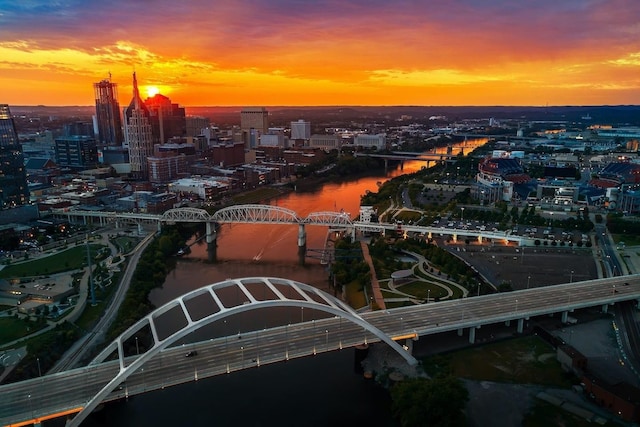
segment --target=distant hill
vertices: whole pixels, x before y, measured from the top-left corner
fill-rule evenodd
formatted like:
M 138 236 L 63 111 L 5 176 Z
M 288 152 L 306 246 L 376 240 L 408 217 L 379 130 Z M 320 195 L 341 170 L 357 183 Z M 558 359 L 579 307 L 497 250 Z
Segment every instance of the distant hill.
M 503 106 L 352 106 L 265 106 L 270 113 L 273 123 L 283 125 L 293 120 L 302 119 L 325 123 L 335 121 L 343 122 L 347 120 L 395 120 L 402 116 L 408 116 L 417 121 L 423 121 L 432 116 L 445 116 L 451 121 L 462 119 L 477 119 L 493 117 L 497 119 L 511 119 L 531 121 L 565 121 L 571 123 L 590 123 L 640 126 L 640 105 L 622 105 L 618 106 L 551 106 L 547 107 Z M 10 106 L 13 115 L 25 115 L 53 119 L 68 118 L 89 119 L 95 112 L 95 106 Z M 210 106 L 212 107 L 186 107 L 187 114 L 208 117 L 216 124 L 239 124 L 242 106 L 222 107 Z

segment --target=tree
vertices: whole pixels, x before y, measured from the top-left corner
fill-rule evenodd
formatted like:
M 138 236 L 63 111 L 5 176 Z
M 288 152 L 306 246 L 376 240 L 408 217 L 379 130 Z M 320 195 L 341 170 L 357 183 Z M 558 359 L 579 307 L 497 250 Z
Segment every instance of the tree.
M 450 375 L 438 376 L 432 379 L 418 378 L 410 379 L 400 382 L 393 386 L 391 390 L 392 404 L 392 409 L 402 426 L 442 426 L 449 427 L 465 425 L 465 417 L 462 411 L 469 398 L 468 391 L 460 380 Z

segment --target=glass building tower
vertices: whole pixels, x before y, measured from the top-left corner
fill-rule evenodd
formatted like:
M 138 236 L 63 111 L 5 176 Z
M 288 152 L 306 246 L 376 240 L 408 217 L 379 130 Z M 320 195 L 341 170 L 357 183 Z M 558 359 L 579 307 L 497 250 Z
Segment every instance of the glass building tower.
M 9 106 L 5 104 L 0 104 L 0 209 L 23 205 L 27 203 L 29 199 L 29 191 L 27 183 L 22 147 L 19 143 L 14 121 L 10 112 Z

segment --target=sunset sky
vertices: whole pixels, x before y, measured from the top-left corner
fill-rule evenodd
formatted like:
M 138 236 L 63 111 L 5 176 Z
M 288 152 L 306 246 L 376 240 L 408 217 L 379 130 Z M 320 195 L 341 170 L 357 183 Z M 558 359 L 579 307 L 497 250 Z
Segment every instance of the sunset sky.
M 640 104 L 640 0 L 625 0 L 235 0 L 0 0 L 0 105 L 94 105 L 93 84 L 110 76 L 118 86 L 121 105 L 131 99 L 132 74 L 135 69 L 143 97 L 154 88 L 183 106 L 318 105 L 568 105 Z

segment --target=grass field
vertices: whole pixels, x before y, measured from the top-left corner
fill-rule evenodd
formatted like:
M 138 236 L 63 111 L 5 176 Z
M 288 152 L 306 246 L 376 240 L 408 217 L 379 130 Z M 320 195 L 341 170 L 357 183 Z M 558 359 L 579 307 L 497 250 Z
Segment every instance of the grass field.
M 509 383 L 530 384 L 535 384 L 569 388 L 573 383 L 572 378 L 565 373 L 556 359 L 556 353 L 552 347 L 537 336 L 527 336 L 520 338 L 507 340 L 480 346 L 475 346 L 451 353 L 433 356 L 423 360 L 423 365 L 429 374 L 434 374 L 441 371 L 450 371 L 456 376 L 469 379 Z
M 0 278 L 26 277 L 53 274 L 78 269 L 86 265 L 86 252 L 87 250 L 85 245 L 81 245 L 50 255 L 44 257 L 7 266 L 0 271 Z M 89 244 L 92 259 L 94 259 L 99 251 L 104 245 Z
M 43 323 L 38 324 L 30 322 L 28 323 L 22 319 L 17 319 L 14 317 L 5 317 L 0 319 L 0 347 L 4 344 L 21 338 L 38 331 L 47 325 Z
M 119 236 L 113 239 L 112 238 L 112 243 L 116 246 L 121 253 L 127 253 L 133 249 L 139 243 L 140 239 L 127 236 Z

